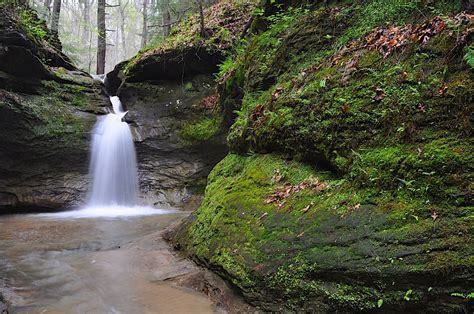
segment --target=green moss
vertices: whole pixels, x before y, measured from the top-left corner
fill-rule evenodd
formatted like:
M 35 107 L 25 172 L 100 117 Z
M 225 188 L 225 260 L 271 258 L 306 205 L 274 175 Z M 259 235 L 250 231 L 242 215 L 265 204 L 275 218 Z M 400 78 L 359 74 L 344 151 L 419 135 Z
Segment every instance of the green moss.
M 254 155 L 246 157 L 230 154 L 214 168 L 209 178 L 204 201 L 190 222 L 174 238 L 188 254 L 195 255 L 217 269 L 232 282 L 249 293 L 265 293 L 282 302 L 289 308 L 309 308 L 344 309 L 349 311 L 374 309 L 381 297 L 386 307 L 395 306 L 405 303 L 403 289 L 408 283 L 398 277 L 407 273 L 420 285 L 435 286 L 427 272 L 445 276 L 473 266 L 470 257 L 470 229 L 466 219 L 472 215 L 472 208 L 457 209 L 446 203 L 440 212 L 424 200 L 385 192 L 359 188 L 326 172 L 295 161 L 289 161 L 273 155 Z M 285 184 L 296 185 L 306 180 L 317 180 L 327 186 L 323 191 L 305 190 L 294 193 L 286 198 L 280 207 L 265 200 Z M 360 272 L 372 268 L 370 281 L 354 281 Z M 438 223 L 430 217 L 434 209 L 444 218 Z M 321 279 L 318 275 L 332 272 L 338 279 Z M 414 294 L 410 302 L 415 305 L 418 298 Z M 425 278 L 424 284 L 414 278 Z M 372 285 L 375 280 L 380 287 Z M 396 149 L 389 154 L 396 154 Z
M 35 125 L 33 130 L 36 135 L 56 138 L 69 145 L 85 145 L 85 140 L 83 137 L 85 130 L 84 120 L 74 114 L 74 107 L 85 107 L 88 103 L 88 99 L 86 94 L 84 94 L 83 87 L 76 85 L 60 84 L 53 81 L 42 81 L 43 86 L 41 95 L 34 95 L 27 98 L 21 104 L 26 112 L 36 119 L 42 122 Z
M 367 48 L 363 37 L 343 49 L 339 46 L 380 26 L 390 30 L 388 23 L 401 26 L 440 14 L 447 14 L 457 10 L 459 3 L 440 1 L 430 7 L 418 2 L 376 0 L 367 2 L 332 2 L 323 8 L 317 3 L 309 10 L 302 8 L 282 12 L 265 20 L 267 27 L 248 39 L 220 68 L 221 105 L 232 104 L 228 111 L 238 109 L 227 139 L 232 152 L 210 174 L 203 203 L 190 220 L 177 234 L 175 239 L 185 251 L 217 270 L 241 289 L 255 302 L 270 312 L 268 298 L 286 309 L 353 312 L 375 310 L 380 307 L 387 311 L 415 311 L 419 308 L 460 310 L 459 306 L 448 295 L 459 284 L 465 294 L 469 287 L 453 278 L 471 278 L 474 267 L 472 257 L 472 196 L 473 148 L 470 106 L 474 89 L 471 71 L 462 59 L 464 52 L 452 34 L 469 32 L 472 22 L 459 22 L 457 18 L 443 17 L 447 27 L 424 43 L 413 42 L 385 57 L 379 51 Z M 323 189 L 305 189 L 289 194 L 276 202 L 273 198 L 286 188 L 298 185 L 305 181 L 322 183 Z M 451 53 L 457 54 L 448 60 L 444 57 Z
M 0 3 L 0 10 L 2 10 L 2 14 L 10 15 L 15 22 L 18 29 L 24 32 L 28 38 L 42 45 L 46 45 L 50 48 L 60 48 L 60 43 L 56 35 L 52 34 L 48 28 L 44 19 L 39 18 L 37 12 L 33 9 L 26 6 L 17 4 L 15 0 L 5 0 Z
M 48 35 L 47 29 L 44 21 L 39 19 L 34 11 L 28 10 L 23 10 L 20 12 L 21 22 L 22 26 L 24 27 L 28 34 L 35 38 L 40 39 L 46 39 Z
M 445 0 L 433 2 L 431 5 L 427 5 L 421 1 L 403 0 L 376 0 L 369 1 L 360 7 L 355 6 L 347 8 L 348 11 L 355 11 L 354 18 L 354 25 L 350 27 L 346 33 L 338 39 L 338 44 L 344 44 L 347 40 L 359 38 L 376 27 L 387 23 L 399 25 L 405 24 L 417 19 L 421 15 L 428 15 L 430 14 L 445 15 L 460 11 L 461 5 L 461 0 L 451 1 Z
M 222 122 L 222 117 L 218 116 L 205 116 L 197 120 L 187 123 L 182 127 L 180 135 L 183 138 L 190 141 L 204 141 L 209 140 L 216 135 L 217 135 L 221 128 Z

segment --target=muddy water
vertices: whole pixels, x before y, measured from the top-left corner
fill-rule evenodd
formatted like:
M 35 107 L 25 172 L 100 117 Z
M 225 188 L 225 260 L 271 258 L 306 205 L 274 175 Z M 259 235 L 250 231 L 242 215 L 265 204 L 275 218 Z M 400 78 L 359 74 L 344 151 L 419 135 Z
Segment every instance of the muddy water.
M 85 218 L 79 219 L 46 217 L 35 215 L 11 216 L 0 216 L 0 291 L 11 304 L 12 313 L 216 313 L 215 309 L 206 297 L 193 291 L 175 286 L 170 279 L 196 270 L 194 265 L 172 253 L 161 237 L 160 231 L 183 217 L 184 213 L 169 214 L 135 217 L 109 218 Z

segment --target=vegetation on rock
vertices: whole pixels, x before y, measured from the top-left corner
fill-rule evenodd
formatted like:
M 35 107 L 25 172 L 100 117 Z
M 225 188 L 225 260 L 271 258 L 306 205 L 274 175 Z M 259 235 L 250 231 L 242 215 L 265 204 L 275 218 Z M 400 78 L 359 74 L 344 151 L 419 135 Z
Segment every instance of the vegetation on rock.
M 199 22 L 199 15 L 195 14 L 184 20 L 173 27 L 169 36 L 158 42 L 150 44 L 150 46 L 144 48 L 134 57 L 127 62 L 123 69 L 125 74 L 132 71 L 134 67 L 138 66 L 143 63 L 146 59 L 157 57 L 170 51 L 182 51 L 188 49 L 202 49 L 212 53 L 222 53 L 222 51 L 231 47 L 239 40 L 241 34 L 250 18 L 250 14 L 255 6 L 255 1 L 250 0 L 238 1 L 230 1 L 226 0 L 217 2 L 216 4 L 204 10 L 207 37 L 203 37 L 200 33 Z
M 233 54 L 221 65 L 219 76 L 220 103 L 229 120 L 234 121 L 227 138 L 232 153 L 211 172 L 203 204 L 175 235 L 174 242 L 195 259 L 217 271 L 241 289 L 247 300 L 267 310 L 278 311 L 284 308 L 326 312 L 330 311 L 413 310 L 459 312 L 468 309 L 468 301 L 451 294 L 471 294 L 473 273 L 473 187 L 471 182 L 474 165 L 472 133 L 472 103 L 474 83 L 469 64 L 473 25 L 472 15 L 459 13 L 461 2 L 437 1 L 430 6 L 418 1 L 373 0 L 364 2 L 333 1 L 326 5 L 312 4 L 279 9 L 279 3 L 267 6 L 254 23 L 254 35 L 240 43 Z

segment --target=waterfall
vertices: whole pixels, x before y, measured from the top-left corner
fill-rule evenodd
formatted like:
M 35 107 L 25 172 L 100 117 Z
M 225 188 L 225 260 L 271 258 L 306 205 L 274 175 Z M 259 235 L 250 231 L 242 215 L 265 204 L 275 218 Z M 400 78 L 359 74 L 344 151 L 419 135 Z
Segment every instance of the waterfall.
M 88 202 L 86 207 L 64 212 L 40 214 L 40 216 L 51 218 L 82 218 L 105 217 L 126 217 L 175 213 L 175 210 L 159 209 L 138 204 L 138 190 L 137 159 L 133 139 L 129 125 L 122 120 L 126 114 L 118 97 L 114 96 L 109 98 L 112 104 L 113 112 L 99 118 L 93 129 L 90 166 L 90 173 L 92 184 Z
M 90 166 L 90 172 L 92 180 L 92 187 L 90 195 L 89 205 L 93 207 L 117 205 L 120 206 L 131 206 L 136 205 L 138 187 L 136 154 L 133 139 L 129 125 L 123 121 L 123 117 L 127 114 L 123 109 L 120 99 L 116 96 L 112 96 L 110 99 L 114 111 L 98 119 L 93 131 L 92 148 Z

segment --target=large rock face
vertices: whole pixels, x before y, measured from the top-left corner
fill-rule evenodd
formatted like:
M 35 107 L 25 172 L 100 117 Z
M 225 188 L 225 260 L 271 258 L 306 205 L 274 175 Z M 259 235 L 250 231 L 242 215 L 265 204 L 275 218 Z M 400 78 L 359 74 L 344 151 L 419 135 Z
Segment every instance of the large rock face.
M 123 104 L 129 112 L 126 119 L 130 124 L 135 137 L 139 168 L 140 186 L 145 203 L 160 206 L 174 206 L 195 208 L 199 201 L 204 189 L 207 175 L 215 164 L 227 154 L 227 147 L 225 143 L 225 128 L 220 117 L 213 107 L 215 100 L 213 85 L 213 78 L 209 75 L 197 75 L 189 78 L 184 83 L 173 81 L 148 81 L 137 83 L 130 83 L 126 81 L 121 87 L 118 92 Z
M 84 199 L 87 187 L 87 168 L 89 134 L 97 114 L 103 112 L 103 107 L 107 105 L 107 99 L 103 96 L 99 86 L 95 84 L 90 76 L 75 69 L 64 55 L 57 50 L 57 42 L 32 11 L 25 9 L 0 8 L 0 131 L 2 135 L 0 141 L 0 213 L 7 211 L 36 210 L 54 210 L 81 204 Z
M 272 312 L 297 311 L 323 313 L 385 312 L 472 313 L 472 290 L 474 274 L 473 243 L 473 148 L 472 134 L 474 81 L 466 52 L 472 52 L 473 16 L 460 12 L 457 4 L 436 2 L 431 9 L 417 2 L 375 1 L 326 1 L 326 5 L 315 4 L 311 9 L 293 8 L 260 21 L 265 26 L 224 63 L 227 67 L 220 77 L 221 100 L 228 120 L 235 119 L 228 136 L 231 153 L 211 171 L 202 205 L 181 227 L 174 237 L 175 245 L 194 259 L 212 269 L 235 284 L 251 304 Z

